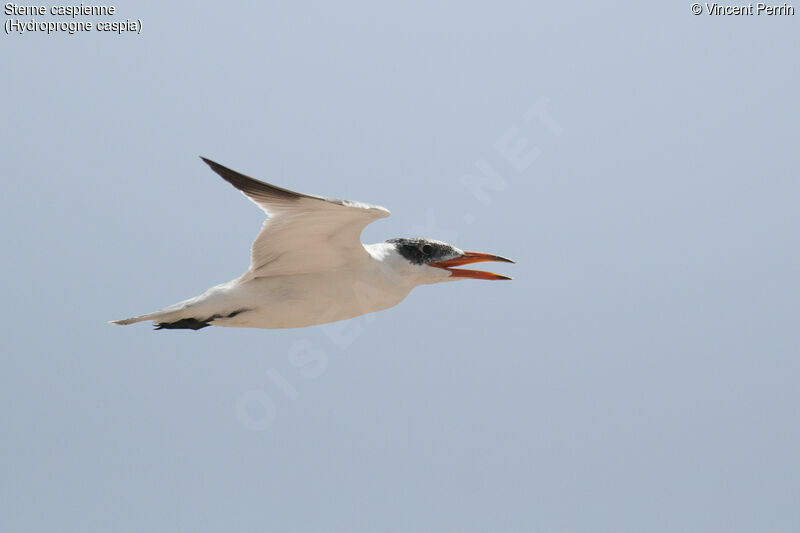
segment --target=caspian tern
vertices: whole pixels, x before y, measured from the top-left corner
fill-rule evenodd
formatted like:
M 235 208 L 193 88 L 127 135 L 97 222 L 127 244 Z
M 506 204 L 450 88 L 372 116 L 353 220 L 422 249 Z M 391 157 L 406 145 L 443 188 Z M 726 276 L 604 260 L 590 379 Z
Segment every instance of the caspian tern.
M 382 207 L 353 201 L 326 198 L 294 192 L 246 176 L 207 159 L 201 158 L 213 170 L 266 212 L 268 217 L 252 246 L 250 267 L 241 277 L 211 288 L 201 295 L 154 312 L 112 322 L 122 325 L 151 320 L 158 329 L 200 329 L 208 326 L 245 327 L 273 329 L 302 327 L 343 320 L 395 306 L 416 286 L 466 278 L 489 280 L 507 280 L 512 278 L 487 272 L 453 268 L 458 266 L 485 261 L 514 262 L 499 256 L 462 250 L 443 242 L 422 238 L 395 238 L 382 243 L 364 245 L 359 241 L 362 230 L 372 221 L 389 216 L 389 211 Z

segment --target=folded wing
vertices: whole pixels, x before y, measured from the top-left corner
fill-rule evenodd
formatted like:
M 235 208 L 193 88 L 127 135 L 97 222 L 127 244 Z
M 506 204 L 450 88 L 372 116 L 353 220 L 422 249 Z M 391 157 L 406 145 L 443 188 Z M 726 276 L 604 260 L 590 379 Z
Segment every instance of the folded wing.
M 265 183 L 232 170 L 208 159 L 202 158 L 215 172 L 239 190 L 269 215 L 251 248 L 251 263 L 245 277 L 256 277 L 306 273 L 337 268 L 370 259 L 359 238 L 363 230 L 372 221 L 389 216 L 390 212 L 383 207 L 345 200 L 331 199 L 299 193 Z

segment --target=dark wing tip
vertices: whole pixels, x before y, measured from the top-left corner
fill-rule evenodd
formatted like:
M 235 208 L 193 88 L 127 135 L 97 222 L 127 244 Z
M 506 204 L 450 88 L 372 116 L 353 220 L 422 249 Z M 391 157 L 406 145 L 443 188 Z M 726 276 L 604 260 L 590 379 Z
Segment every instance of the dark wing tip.
M 326 198 L 301 193 L 273 185 L 245 175 L 228 168 L 205 157 L 200 156 L 201 160 L 207 164 L 213 171 L 262 207 L 269 202 L 292 203 L 302 199 L 309 199 L 348 208 L 363 208 L 373 213 L 380 213 L 375 218 L 389 216 L 389 212 L 384 208 L 352 201 Z
M 211 169 L 222 177 L 228 179 L 225 174 L 239 174 L 234 171 L 218 163 L 203 156 L 199 156 L 202 161 L 208 165 Z
M 301 198 L 309 196 L 269 184 L 245 175 L 231 169 L 200 155 L 201 160 L 207 164 L 212 170 L 236 188 L 256 201 L 263 200 L 272 200 L 295 201 Z
M 228 169 L 222 165 L 214 161 L 203 156 L 199 156 L 203 162 L 207 164 L 210 167 L 216 172 L 218 168 L 219 169 L 222 170 L 222 169 L 231 170 L 229 169 Z

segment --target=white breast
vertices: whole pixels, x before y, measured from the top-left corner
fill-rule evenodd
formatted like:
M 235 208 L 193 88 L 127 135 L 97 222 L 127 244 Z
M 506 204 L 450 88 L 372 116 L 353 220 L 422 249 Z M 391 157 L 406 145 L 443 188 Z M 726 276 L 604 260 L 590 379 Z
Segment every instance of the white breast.
M 212 323 L 216 326 L 251 327 L 272 329 L 301 327 L 338 321 L 389 308 L 401 302 L 415 285 L 384 260 L 374 260 L 358 265 L 358 269 L 346 268 L 303 274 L 265 277 L 243 280 L 239 283 L 234 283 L 225 293 L 226 307 L 235 307 L 246 310 L 229 318 L 219 318 Z M 230 308 L 230 312 L 239 310 Z

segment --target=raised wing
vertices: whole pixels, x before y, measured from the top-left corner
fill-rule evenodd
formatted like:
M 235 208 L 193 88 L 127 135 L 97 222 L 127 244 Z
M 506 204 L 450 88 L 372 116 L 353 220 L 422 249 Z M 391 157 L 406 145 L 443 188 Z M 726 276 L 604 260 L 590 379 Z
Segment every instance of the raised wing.
M 255 203 L 269 215 L 251 248 L 251 265 L 245 276 L 256 277 L 306 273 L 337 268 L 369 259 L 360 239 L 363 229 L 372 221 L 389 216 L 390 212 L 383 207 L 345 200 L 330 199 L 299 193 L 265 183 L 232 170 L 206 158 L 201 158 L 213 170 Z

